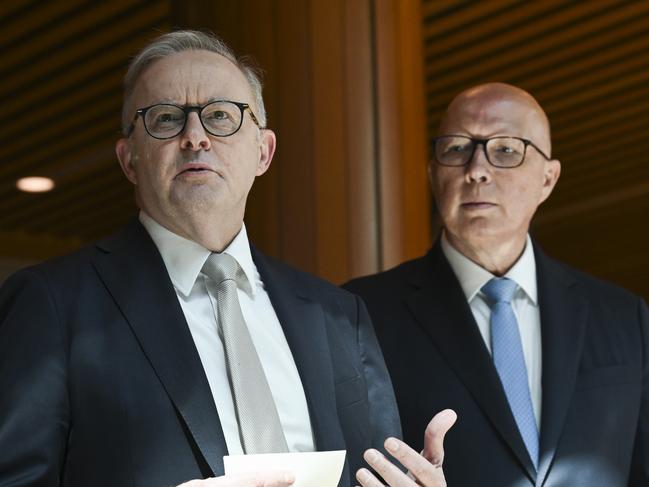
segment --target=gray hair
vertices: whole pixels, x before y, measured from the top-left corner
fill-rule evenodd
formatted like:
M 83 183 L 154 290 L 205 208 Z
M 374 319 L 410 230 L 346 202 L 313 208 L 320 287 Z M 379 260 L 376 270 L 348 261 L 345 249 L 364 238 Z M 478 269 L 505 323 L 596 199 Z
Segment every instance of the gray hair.
M 216 53 L 231 61 L 242 73 L 248 82 L 256 105 L 255 114 L 261 126 L 266 128 L 266 113 L 262 93 L 261 73 L 249 58 L 237 58 L 234 52 L 223 40 L 211 33 L 192 30 L 180 30 L 160 35 L 138 53 L 131 62 L 124 79 L 124 98 L 122 110 L 122 132 L 126 136 L 132 120 L 129 114 L 132 95 L 136 84 L 140 76 L 147 67 L 155 61 L 187 50 L 204 50 Z

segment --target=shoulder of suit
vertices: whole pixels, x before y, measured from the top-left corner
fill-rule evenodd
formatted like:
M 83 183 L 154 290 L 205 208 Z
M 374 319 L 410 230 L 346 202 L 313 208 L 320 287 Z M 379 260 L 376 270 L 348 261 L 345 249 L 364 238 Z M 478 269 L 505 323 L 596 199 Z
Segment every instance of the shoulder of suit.
M 601 303 L 610 306 L 616 303 L 625 306 L 633 305 L 643 298 L 619 285 L 598 277 L 589 274 L 570 265 L 549 257 L 545 256 L 544 259 L 545 264 L 553 267 L 555 271 L 558 270 L 573 279 L 576 283 L 586 295 L 591 303 Z
M 51 258 L 40 263 L 29 266 L 19 270 L 9 277 L 5 282 L 23 282 L 35 279 L 40 279 L 50 283 L 55 289 L 61 282 L 63 290 L 73 279 L 79 281 L 90 272 L 94 274 L 92 263 L 93 259 L 98 253 L 103 254 L 114 248 L 129 244 L 128 236 L 137 233 L 138 221 L 132 220 L 129 224 L 114 234 L 101 240 L 83 246 L 77 250 L 64 255 Z
M 23 268 L 14 273 L 5 280 L 0 288 L 0 302 L 8 298 L 10 303 L 19 294 L 25 293 L 34 297 L 48 295 L 53 299 L 58 301 L 66 296 L 74 299 L 81 294 L 88 281 L 88 276 L 95 275 L 91 262 L 91 254 L 96 250 L 91 246 L 87 246 L 72 253 L 51 259 L 44 262 Z
M 392 287 L 401 284 L 407 284 L 412 277 L 420 273 L 429 265 L 430 253 L 421 257 L 401 263 L 396 266 L 381 272 L 353 279 L 343 285 L 344 288 L 362 295 L 373 289 L 385 290 L 386 286 Z
M 87 245 L 71 253 L 49 259 L 43 262 L 26 267 L 17 271 L 16 274 L 30 274 L 41 275 L 45 277 L 54 277 L 67 275 L 78 270 L 82 267 L 87 265 L 91 261 L 91 256 L 95 251 L 94 245 Z
M 299 269 L 267 255 L 262 254 L 256 249 L 255 253 L 258 257 L 262 257 L 265 265 L 275 272 L 288 276 L 299 289 L 304 293 L 315 299 L 321 300 L 330 297 L 336 299 L 346 298 L 347 299 L 353 299 L 353 295 L 349 292 L 339 287 L 333 283 L 310 273 Z

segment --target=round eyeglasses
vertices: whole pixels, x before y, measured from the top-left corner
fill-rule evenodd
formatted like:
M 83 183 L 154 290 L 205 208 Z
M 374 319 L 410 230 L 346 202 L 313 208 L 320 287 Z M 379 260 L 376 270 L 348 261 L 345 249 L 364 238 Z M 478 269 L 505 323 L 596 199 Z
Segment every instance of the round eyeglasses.
M 459 135 L 444 135 L 433 139 L 433 146 L 436 161 L 441 165 L 454 167 L 466 165 L 473 158 L 477 145 L 481 144 L 488 162 L 492 165 L 499 168 L 514 168 L 520 166 L 525 160 L 527 146 L 531 146 L 547 160 L 551 159 L 530 140 L 511 136 L 498 136 L 485 139 L 480 139 Z
M 247 103 L 236 102 L 227 100 L 217 100 L 202 106 L 181 106 L 165 103 L 157 104 L 138 109 L 127 132 L 127 137 L 132 134 L 138 117 L 142 118 L 146 132 L 152 137 L 161 140 L 173 138 L 180 134 L 184 129 L 190 112 L 194 111 L 198 112 L 201 123 L 206 132 L 214 136 L 221 137 L 231 136 L 239 130 L 242 125 L 245 111 L 248 111 L 252 120 L 259 128 L 263 128 Z

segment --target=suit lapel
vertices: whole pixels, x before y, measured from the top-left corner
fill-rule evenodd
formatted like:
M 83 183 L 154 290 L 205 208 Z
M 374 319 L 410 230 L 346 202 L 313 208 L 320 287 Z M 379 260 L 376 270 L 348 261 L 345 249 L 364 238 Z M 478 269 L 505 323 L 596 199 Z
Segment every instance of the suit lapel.
M 338 421 L 331 361 L 323 310 L 318 302 L 310 298 L 308 290 L 299 282 L 297 273 L 288 270 L 284 265 L 275 263 L 261 254 L 252 247 L 253 258 L 264 283 L 285 335 L 299 373 L 306 397 L 317 450 L 328 450 L 345 449 L 345 442 Z
M 217 412 L 205 373 L 183 313 L 159 252 L 146 231 L 138 221 L 134 220 L 122 233 L 99 244 L 93 263 L 100 277 L 131 327 L 145 354 L 187 427 L 200 451 L 215 476 L 223 473 L 223 455 L 227 454 L 227 449 Z
M 542 385 L 543 390 L 540 447 L 539 477 L 537 485 L 542 485 L 546 478 L 554 458 L 576 382 L 588 314 L 587 300 L 581 294 L 575 280 L 553 261 L 548 258 L 535 245 L 535 251 L 541 320 L 543 366 Z
M 419 323 L 430 336 L 437 348 L 468 390 L 500 436 L 511 449 L 514 456 L 531 479 L 535 480 L 536 474 L 512 414 L 503 389 L 489 353 L 458 281 L 448 262 L 444 257 L 439 240 L 419 268 L 419 273 L 412 276 L 411 283 L 417 288 L 407 299 L 411 311 Z

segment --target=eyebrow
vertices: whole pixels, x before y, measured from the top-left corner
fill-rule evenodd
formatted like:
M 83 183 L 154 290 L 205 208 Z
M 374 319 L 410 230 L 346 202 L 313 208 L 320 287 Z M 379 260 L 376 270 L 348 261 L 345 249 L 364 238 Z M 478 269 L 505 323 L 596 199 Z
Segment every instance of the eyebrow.
M 161 99 L 151 104 L 151 105 L 162 104 L 170 104 L 180 106 L 188 106 L 185 104 L 180 103 L 176 100 L 168 98 L 163 98 Z M 220 97 L 210 97 L 204 102 L 199 105 L 205 105 L 217 101 L 224 101 L 228 99 Z M 197 106 L 196 104 L 191 106 Z

